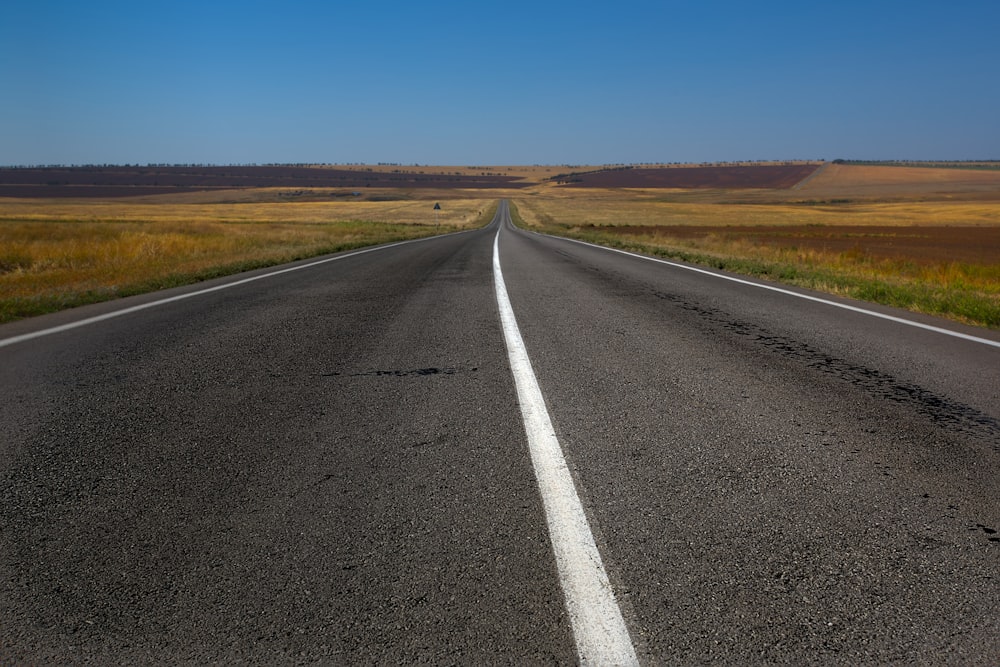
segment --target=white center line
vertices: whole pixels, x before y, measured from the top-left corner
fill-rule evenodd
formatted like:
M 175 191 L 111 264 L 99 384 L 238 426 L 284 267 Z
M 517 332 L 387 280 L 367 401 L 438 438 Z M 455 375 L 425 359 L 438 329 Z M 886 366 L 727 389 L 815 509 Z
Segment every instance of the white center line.
M 612 589 L 545 405 L 511 306 L 501 270 L 498 245 L 500 233 L 498 229 L 493 248 L 493 268 L 496 294 L 503 329 L 534 468 L 540 490 L 561 583 L 579 657 L 582 664 L 605 665 L 638 665 L 637 657 Z

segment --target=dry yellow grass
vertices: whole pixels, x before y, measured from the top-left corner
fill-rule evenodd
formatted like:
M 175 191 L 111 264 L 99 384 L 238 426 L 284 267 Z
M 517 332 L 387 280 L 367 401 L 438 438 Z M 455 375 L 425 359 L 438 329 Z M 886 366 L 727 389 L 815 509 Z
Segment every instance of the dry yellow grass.
M 471 165 L 463 167 L 402 167 L 383 165 L 372 169 L 473 174 L 487 172 L 513 175 L 535 184 L 528 188 L 500 190 L 370 189 L 360 197 L 334 189 L 253 189 L 183 193 L 116 200 L 42 200 L 0 199 L 0 321 L 69 305 L 345 248 L 434 233 L 439 222 L 442 231 L 486 224 L 498 198 L 512 199 L 526 224 L 558 233 L 635 247 L 768 275 L 844 294 L 852 280 L 878 281 L 887 286 L 909 285 L 963 299 L 969 297 L 1000 314 L 1000 255 L 985 262 L 912 262 L 873 256 L 860 247 L 834 253 L 803 241 L 797 248 L 751 229 L 760 227 L 817 230 L 837 226 L 912 228 L 1000 228 L 1000 175 L 994 172 L 843 165 L 828 165 L 800 188 L 789 190 L 606 190 L 560 187 L 543 179 L 583 166 L 502 167 Z M 690 235 L 679 230 L 712 227 L 710 234 Z M 909 307 L 953 314 L 946 309 L 917 305 Z M 990 314 L 982 318 L 959 315 L 973 321 L 992 322 Z M 432 202 L 440 200 L 443 209 L 435 216 Z
M 0 200 L 0 322 L 63 307 L 196 280 L 215 275 L 292 260 L 331 251 L 473 227 L 487 223 L 496 202 L 478 199 L 450 199 L 437 214 L 427 201 L 246 203 L 228 204 L 157 204 L 120 201 Z
M 477 219 L 481 210 L 491 202 L 482 198 L 468 197 L 449 200 L 437 214 L 425 200 L 360 201 L 290 201 L 175 203 L 126 199 L 116 200 L 50 200 L 0 199 L 0 222 L 37 220 L 79 222 L 164 222 L 269 223 L 324 223 L 347 220 L 361 220 L 412 225 L 435 225 L 439 215 L 441 224 L 464 226 Z M 219 193 L 208 193 L 217 198 Z
M 856 193 L 869 189 L 879 189 L 896 188 L 896 191 L 916 192 L 921 189 L 927 192 L 941 191 L 966 192 L 987 189 L 995 191 L 1000 188 L 1000 171 L 968 169 L 828 164 L 806 183 L 801 186 L 802 191 L 822 191 L 832 188 L 841 188 Z
M 663 192 L 551 190 L 514 196 L 513 202 L 525 225 L 557 234 L 655 253 L 822 290 L 946 316 L 977 324 L 1000 327 L 1000 248 L 995 230 L 1000 229 L 1000 201 L 921 201 L 871 202 L 824 205 L 796 203 L 744 204 L 726 203 L 731 194 L 715 193 L 713 203 L 689 200 L 664 201 Z M 957 241 L 946 250 L 926 240 Z

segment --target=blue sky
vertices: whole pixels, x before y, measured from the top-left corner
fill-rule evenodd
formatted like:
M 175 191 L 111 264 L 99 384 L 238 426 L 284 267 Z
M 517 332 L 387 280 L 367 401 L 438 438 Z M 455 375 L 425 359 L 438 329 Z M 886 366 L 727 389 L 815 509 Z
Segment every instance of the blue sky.
M 101 1 L 4 0 L 0 5 L 0 164 L 360 162 L 439 164 L 575 164 L 772 159 L 1000 159 L 1000 3 L 995 0 L 825 2 L 748 1 L 652 2 L 328 2 Z

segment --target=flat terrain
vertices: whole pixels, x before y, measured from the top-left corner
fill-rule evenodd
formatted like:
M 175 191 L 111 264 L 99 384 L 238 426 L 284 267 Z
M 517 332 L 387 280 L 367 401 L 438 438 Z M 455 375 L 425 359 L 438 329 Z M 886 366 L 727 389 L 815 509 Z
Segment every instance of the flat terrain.
M 710 190 L 723 197 L 726 191 L 767 190 L 778 196 L 795 192 L 823 196 L 851 195 L 857 197 L 994 193 L 1000 186 L 1000 170 L 853 165 L 812 162 L 726 163 L 694 165 L 653 165 L 445 166 L 395 165 L 353 166 L 348 165 L 280 166 L 112 166 L 20 168 L 0 167 L 0 197 L 52 198 L 125 197 L 187 193 L 267 190 L 281 191 L 283 196 L 358 197 L 383 195 L 386 190 L 418 196 L 425 191 L 481 190 L 486 191 L 511 190 L 554 185 L 569 188 L 608 188 L 688 190 Z
M 678 240 L 715 238 L 724 241 L 739 241 L 781 249 L 809 251 L 837 254 L 862 254 L 869 258 L 910 261 L 926 265 L 939 265 L 952 262 L 959 262 L 982 265 L 994 264 L 1000 254 L 1000 226 L 981 227 L 977 226 L 942 227 L 925 225 L 917 227 L 904 226 L 848 225 L 801 226 L 787 225 L 773 226 L 649 225 L 645 226 L 621 225 L 614 228 L 615 233 L 631 237 Z
M 792 165 L 734 166 L 677 167 L 669 168 L 629 168 L 611 169 L 582 173 L 572 173 L 556 177 L 557 182 L 573 188 L 667 188 L 690 189 L 713 188 L 717 189 L 738 188 L 755 188 L 780 189 L 792 187 L 815 172 L 819 168 L 819 164 L 798 164 Z
M 497 312 L 492 264 L 494 238 L 518 325 L 637 653 L 651 664 L 997 664 L 1000 659 L 1000 479 L 1000 347 L 1000 334 L 888 308 L 875 311 L 971 337 L 961 338 L 754 286 L 513 229 L 502 215 L 489 227 L 285 269 L 224 279 L 0 326 L 0 636 L 0 662 L 18 664 L 291 663 L 574 663 L 576 656 Z M 166 298 L 175 300 L 70 329 L 50 330 Z
M 155 167 L 0 170 L 0 194 L 59 194 L 53 198 L 0 197 L 0 320 L 349 247 L 484 224 L 495 201 L 509 197 L 527 224 L 552 232 L 681 258 L 860 298 L 1000 327 L 1000 254 L 994 230 L 1000 227 L 1000 171 L 957 168 L 904 167 L 797 162 L 696 165 L 424 166 Z
M 813 178 L 796 190 L 800 195 L 827 198 L 922 197 L 988 196 L 996 199 L 1000 198 L 1000 170 L 988 170 L 937 168 L 919 168 L 828 164 Z
M 409 172 L 285 166 L 273 167 L 212 167 L 148 166 L 144 167 L 13 168 L 0 168 L 0 197 L 23 197 L 40 198 L 63 197 L 119 197 L 205 190 L 225 190 L 241 188 L 336 188 L 359 189 L 374 188 L 437 189 L 472 188 L 516 188 L 524 185 L 523 181 L 511 175 L 433 174 Z
M 541 231 L 671 257 L 852 297 L 945 316 L 992 327 L 1000 327 L 1000 174 L 996 171 L 863 166 L 827 164 L 790 189 L 647 188 L 629 189 L 551 187 L 543 191 L 524 190 L 510 197 L 525 225 Z
M 433 201 L 387 197 L 382 201 L 350 198 L 333 201 L 305 201 L 300 197 L 286 198 L 283 191 L 242 190 L 249 200 L 214 202 L 220 193 L 173 194 L 144 198 L 26 200 L 0 198 L 0 322 L 97 301 L 172 286 L 338 250 L 479 227 L 489 220 L 497 201 L 452 197 L 435 211 Z

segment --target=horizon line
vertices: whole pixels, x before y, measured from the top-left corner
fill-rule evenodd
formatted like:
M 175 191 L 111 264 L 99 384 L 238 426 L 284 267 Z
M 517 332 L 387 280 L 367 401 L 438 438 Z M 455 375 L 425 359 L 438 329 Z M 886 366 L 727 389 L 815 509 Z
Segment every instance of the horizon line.
M 874 165 L 897 164 L 955 164 L 1000 163 L 1000 159 L 994 158 L 970 159 L 866 159 L 838 158 L 831 160 L 819 158 L 787 158 L 765 159 L 750 159 L 687 161 L 586 162 L 482 163 L 478 164 L 458 163 L 380 162 L 316 162 L 312 161 L 292 162 L 154 162 L 141 163 L 121 162 L 9 164 L 0 165 L 0 169 L 37 169 L 124 168 L 163 168 L 186 167 L 202 168 L 223 167 L 429 167 L 462 167 L 474 169 L 500 167 L 635 167 L 725 165 L 749 165 L 765 163 L 869 164 Z

